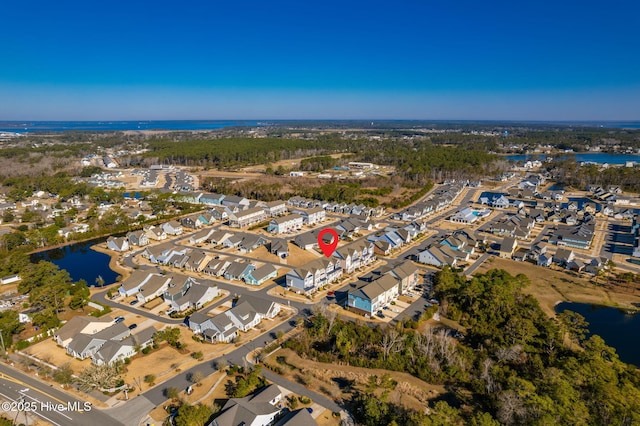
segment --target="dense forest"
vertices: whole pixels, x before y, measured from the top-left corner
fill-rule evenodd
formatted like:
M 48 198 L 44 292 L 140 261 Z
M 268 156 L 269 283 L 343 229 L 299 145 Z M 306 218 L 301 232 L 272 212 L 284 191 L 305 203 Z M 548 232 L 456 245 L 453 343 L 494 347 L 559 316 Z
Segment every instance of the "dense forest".
M 310 127 L 304 129 L 305 122 L 295 122 L 289 129 L 287 122 L 256 130 L 264 137 L 248 137 L 248 128 L 236 128 L 205 132 L 169 132 L 154 134 L 123 132 L 69 132 L 53 134 L 34 134 L 21 137 L 3 145 L 0 151 L 0 161 L 6 174 L 31 173 L 35 170 L 73 170 L 74 166 L 68 161 L 88 155 L 101 155 L 109 150 L 122 152 L 118 159 L 121 164 L 131 166 L 157 163 L 232 169 L 249 165 L 271 163 L 283 160 L 314 156 L 324 161 L 304 162 L 301 166 L 304 170 L 319 171 L 322 167 L 336 164 L 327 154 L 353 154 L 352 160 L 368 161 L 397 167 L 401 174 L 419 184 L 427 179 L 439 180 L 493 173 L 496 160 L 489 152 L 523 152 L 544 146 L 581 151 L 596 145 L 606 152 L 640 148 L 640 131 L 634 130 L 552 125 L 477 123 L 381 122 L 370 128 L 363 123 L 345 122 L 307 123 Z M 19 164 L 30 164 L 30 169 L 14 167 Z M 362 123 L 362 128 L 349 127 Z
M 488 153 L 479 146 L 439 146 L 427 141 L 414 141 L 410 140 L 395 142 L 383 140 L 347 140 L 337 136 L 325 135 L 314 140 L 237 138 L 227 139 L 201 140 L 185 143 L 162 140 L 148 142 L 150 150 L 144 155 L 161 163 L 167 163 L 191 166 L 211 166 L 219 168 L 232 168 L 247 165 L 271 163 L 287 159 L 315 156 L 314 162 L 302 162 L 303 169 L 318 170 L 323 166 L 332 166 L 338 164 L 325 155 L 332 153 L 351 153 L 358 160 L 385 165 L 394 166 L 400 176 L 418 185 L 426 184 L 430 178 L 440 180 L 448 178 L 475 177 L 493 173 L 492 163 L 499 158 Z
M 460 424 L 491 425 L 607 424 L 630 425 L 640 421 L 640 375 L 636 368 L 620 361 L 613 348 L 607 346 L 599 336 L 587 337 L 587 324 L 579 314 L 568 311 L 553 319 L 546 317 L 535 299 L 520 290 L 530 282 L 525 275 L 512 276 L 499 269 L 468 279 L 445 268 L 436 277 L 435 290 L 442 303 L 442 314 L 459 323 L 467 330 L 462 338 L 455 338 L 445 328 L 419 328 L 413 319 L 393 326 L 377 327 L 328 317 L 319 312 L 307 325 L 303 332 L 284 344 L 302 356 L 324 362 L 407 372 L 427 382 L 445 384 L 449 392 L 430 407 L 430 414 L 410 410 L 363 390 L 353 390 L 350 405 L 360 423 L 367 425 L 397 424 L 410 425 Z

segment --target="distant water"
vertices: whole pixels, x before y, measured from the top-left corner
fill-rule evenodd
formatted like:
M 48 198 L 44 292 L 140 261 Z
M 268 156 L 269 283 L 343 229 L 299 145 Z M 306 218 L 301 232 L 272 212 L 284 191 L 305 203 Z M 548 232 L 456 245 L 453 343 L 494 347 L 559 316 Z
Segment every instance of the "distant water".
M 36 132 L 93 131 L 157 130 L 175 130 L 179 131 L 200 130 L 213 130 L 228 127 L 254 127 L 268 124 L 263 121 L 247 120 L 130 120 L 128 121 L 0 121 L 0 132 L 13 132 L 17 133 Z M 588 122 L 504 121 L 436 120 L 287 120 L 268 120 L 270 125 L 351 128 L 391 129 L 406 128 L 441 128 L 462 127 L 472 129 L 492 129 L 496 127 L 546 126 L 634 129 L 640 129 L 640 122 L 636 121 L 622 122 Z
M 574 311 L 584 316 L 589 325 L 589 330 L 590 334 L 597 334 L 605 340 L 606 344 L 614 348 L 622 361 L 640 367 L 640 314 L 631 315 L 627 314 L 619 309 L 588 304 L 563 302 L 557 305 L 555 310 L 559 313 L 568 310 Z
M 213 130 L 228 127 L 244 126 L 253 127 L 261 125 L 256 121 L 231 121 L 209 120 L 168 120 L 164 121 L 21 121 L 0 121 L 0 132 L 28 133 L 45 132 L 86 131 L 102 131 L 107 132 L 111 131 L 142 130 L 174 130 L 178 131 L 201 130 Z
M 600 127 L 613 128 L 635 129 L 640 129 L 640 122 L 611 122 L 613 123 L 609 123 L 601 125 Z
M 620 165 L 624 164 L 628 161 L 640 162 L 640 155 L 619 154 L 597 153 L 577 153 L 571 155 L 578 163 L 583 162 L 590 162 L 600 164 L 616 164 Z M 528 154 L 526 155 L 508 155 L 504 158 L 514 161 L 526 161 L 534 159 L 539 159 L 543 161 L 546 159 L 546 155 L 532 155 Z M 560 155 L 556 158 L 564 158 L 564 156 Z

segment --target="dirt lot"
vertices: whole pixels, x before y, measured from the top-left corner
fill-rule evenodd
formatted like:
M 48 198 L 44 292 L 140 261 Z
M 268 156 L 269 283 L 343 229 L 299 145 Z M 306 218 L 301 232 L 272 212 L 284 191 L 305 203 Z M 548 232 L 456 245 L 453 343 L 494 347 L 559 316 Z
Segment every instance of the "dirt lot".
M 79 360 L 67 354 L 65 350 L 61 347 L 57 346 L 56 342 L 52 339 L 47 339 L 29 347 L 22 352 L 24 352 L 52 365 L 60 366 L 68 362 L 76 375 L 77 374 L 84 369 L 91 365 L 91 360 Z
M 640 297 L 611 291 L 596 285 L 588 280 L 570 275 L 564 271 L 558 271 L 534 265 L 527 262 L 519 262 L 492 257 L 479 268 L 479 274 L 495 268 L 504 269 L 513 275 L 524 273 L 531 281 L 531 285 L 524 289 L 525 293 L 533 295 L 539 302 L 543 310 L 550 316 L 555 316 L 554 306 L 559 302 L 567 301 L 598 304 L 630 308 L 632 303 L 640 303 Z
M 370 377 L 375 375 L 379 378 L 387 374 L 398 383 L 389 396 L 389 400 L 403 405 L 408 408 L 416 410 L 423 410 L 426 402 L 446 392 L 445 386 L 427 383 L 406 373 L 392 371 L 380 369 L 371 369 L 342 365 L 320 363 L 301 358 L 291 350 L 282 349 L 277 351 L 265 360 L 267 364 L 281 366 L 285 372 L 284 376 L 293 381 L 306 380 L 308 388 L 318 390 L 329 398 L 340 399 L 349 399 L 348 387 L 341 388 L 335 383 L 340 382 L 351 382 L 354 387 L 364 389 Z M 289 368 L 285 367 L 276 360 L 279 357 L 284 357 Z
M 289 244 L 289 255 L 286 260 L 288 265 L 292 267 L 298 267 L 303 265 L 307 263 L 320 257 L 316 252 L 304 250 L 292 244 Z

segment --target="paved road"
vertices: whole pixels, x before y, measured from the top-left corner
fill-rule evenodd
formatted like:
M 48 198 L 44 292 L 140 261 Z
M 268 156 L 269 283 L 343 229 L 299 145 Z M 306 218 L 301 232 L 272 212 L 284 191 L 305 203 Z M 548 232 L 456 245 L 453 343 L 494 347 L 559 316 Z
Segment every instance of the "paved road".
M 309 318 L 312 314 L 313 306 L 308 303 L 287 300 L 290 306 L 296 308 L 298 313 L 284 323 L 271 330 L 263 333 L 250 342 L 240 347 L 223 357 L 201 363 L 177 375 L 165 382 L 145 392 L 140 396 L 115 409 L 113 416 L 119 419 L 128 418 L 132 412 L 147 413 L 152 406 L 160 405 L 166 401 L 166 390 L 173 387 L 179 390 L 184 390 L 192 383 L 188 380 L 194 372 L 199 371 L 206 376 L 215 372 L 218 361 L 223 359 L 228 364 L 246 365 L 246 357 L 249 352 L 272 343 L 279 331 L 286 333 L 294 328 L 299 318 Z M 340 411 L 341 407 L 329 399 L 298 384 L 289 381 L 266 370 L 264 375 L 270 380 L 299 394 L 307 396 L 333 411 Z M 212 309 L 224 302 L 234 295 L 249 295 L 282 302 L 278 297 L 268 295 L 268 291 L 272 286 L 256 290 L 250 289 L 243 285 L 235 285 L 220 281 L 213 280 L 220 288 L 230 292 L 230 296 L 217 302 L 206 310 Z M 129 305 L 117 303 L 106 298 L 106 290 L 94 296 L 101 302 L 166 324 L 176 324 L 184 321 L 180 319 L 172 319 L 158 316 Z M 388 260 L 392 263 L 400 259 L 413 259 L 419 251 L 430 243 L 442 237 L 446 232 L 441 230 L 435 235 L 431 236 L 418 245 L 402 251 Z M 408 315 L 413 316 L 419 316 L 424 309 L 425 304 L 428 300 L 428 296 L 422 295 L 399 316 L 396 321 Z M 432 224 L 452 213 L 457 207 L 452 207 L 433 216 L 428 223 Z M 135 265 L 132 258 L 142 250 L 124 256 L 123 264 L 132 269 Z M 458 204 L 467 204 L 476 191 L 469 190 Z M 336 292 L 347 291 L 351 285 L 347 284 Z M 142 265 L 137 267 L 141 269 L 156 269 L 150 266 Z M 325 303 L 324 299 L 315 303 Z
M 465 275 L 469 276 L 473 274 L 489 257 L 491 253 L 484 253 L 471 265 L 469 266 L 465 272 Z
M 6 365 L 0 363 L 0 397 L 9 402 L 22 400 L 29 405 L 33 415 L 56 426 L 110 426 L 138 424 L 140 419 L 132 418 L 133 422 L 125 423 L 115 419 L 99 409 L 84 405 L 85 401 L 77 399 L 59 390 Z M 24 413 L 18 416 L 23 419 Z M 60 403 L 64 409 L 60 409 Z
M 228 354 L 210 361 L 203 362 L 177 375 L 165 382 L 143 393 L 144 397 L 156 405 L 164 403 L 167 399 L 165 395 L 168 388 L 175 388 L 181 391 L 185 389 L 192 384 L 189 379 L 194 372 L 199 371 L 205 376 L 210 375 L 217 371 L 216 366 L 220 360 L 224 360 L 227 365 L 233 364 L 242 366 L 247 365 L 246 357 L 248 353 L 258 348 L 271 344 L 280 330 L 285 333 L 293 329 L 297 316 L 307 317 L 311 315 L 311 310 L 306 309 L 288 321 L 271 330 L 265 332 L 258 336 L 251 342 L 247 343 Z

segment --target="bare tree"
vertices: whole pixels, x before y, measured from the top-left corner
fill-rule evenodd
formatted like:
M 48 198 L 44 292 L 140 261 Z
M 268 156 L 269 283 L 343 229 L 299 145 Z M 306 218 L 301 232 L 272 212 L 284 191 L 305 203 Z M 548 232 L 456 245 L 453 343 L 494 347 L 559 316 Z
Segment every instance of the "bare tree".
M 120 380 L 123 368 L 119 362 L 112 365 L 107 365 L 107 364 L 98 366 L 94 365 L 91 365 L 81 372 L 79 376 L 79 380 L 82 384 L 90 386 L 97 386 L 101 388 L 110 388 L 115 387 L 116 383 Z
M 514 390 L 508 390 L 501 393 L 498 397 L 499 408 L 497 414 L 497 419 L 502 423 L 508 425 L 518 424 L 527 412 L 522 400 Z
M 202 380 L 204 379 L 204 375 L 201 371 L 197 370 L 190 374 L 189 379 L 191 382 L 197 385 L 199 385 Z
M 381 343 L 381 347 L 383 354 L 383 359 L 386 360 L 391 352 L 396 352 L 400 350 L 400 345 L 404 340 L 406 336 L 399 333 L 396 329 L 388 327 L 384 333 Z
M 499 389 L 499 384 L 496 383 L 491 370 L 494 364 L 493 359 L 487 358 L 482 364 L 482 369 L 480 377 L 485 383 L 485 388 L 488 394 L 492 394 Z

